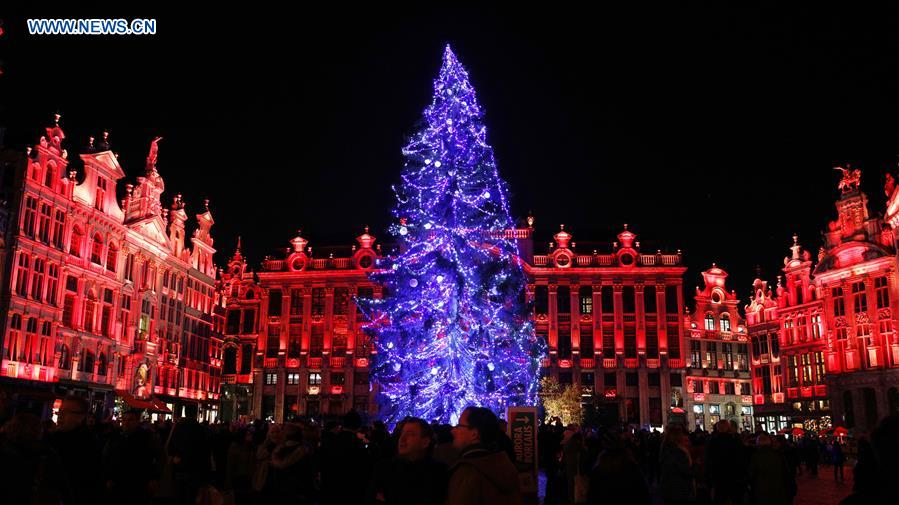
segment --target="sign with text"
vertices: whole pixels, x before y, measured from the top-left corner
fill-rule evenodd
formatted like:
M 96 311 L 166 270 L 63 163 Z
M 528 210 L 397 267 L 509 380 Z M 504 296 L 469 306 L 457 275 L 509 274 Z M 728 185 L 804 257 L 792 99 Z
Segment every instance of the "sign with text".
M 538 420 L 537 407 L 508 407 L 507 414 L 509 435 L 512 441 L 516 457 L 516 466 L 518 470 L 522 493 L 527 502 L 531 502 L 528 498 L 537 496 L 538 482 L 537 425 Z

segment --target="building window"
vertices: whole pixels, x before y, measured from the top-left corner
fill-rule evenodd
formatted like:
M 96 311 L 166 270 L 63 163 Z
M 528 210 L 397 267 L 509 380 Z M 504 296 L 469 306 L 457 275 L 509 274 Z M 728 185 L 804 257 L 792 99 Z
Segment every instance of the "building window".
M 243 334 L 249 334 L 256 333 L 255 318 L 255 309 L 249 309 L 244 311 L 243 318 Z
M 51 235 L 52 206 L 43 202 L 41 205 L 41 213 L 39 227 L 39 240 L 45 244 L 49 244 Z
M 265 376 L 265 385 L 273 385 L 277 384 L 277 373 L 266 373 Z
M 643 291 L 644 311 L 645 313 L 650 314 L 655 313 L 657 310 L 656 290 L 655 286 L 645 286 Z
M 20 252 L 17 264 L 16 273 L 16 286 L 15 290 L 18 295 L 25 297 L 28 295 L 27 285 L 30 265 L 30 257 L 23 252 Z
M 349 295 L 348 288 L 343 287 L 334 289 L 334 315 L 345 315 L 348 313 L 349 299 Z
M 312 327 L 310 342 L 310 357 L 321 357 L 323 353 L 323 348 L 324 330 L 322 324 L 314 324 Z
M 97 177 L 97 185 L 95 197 L 95 209 L 102 211 L 104 210 L 104 203 L 105 195 L 107 187 L 107 181 L 102 177 Z
M 863 281 L 852 283 L 853 308 L 856 314 L 867 312 L 867 302 L 865 286 Z
M 730 370 L 734 369 L 733 364 L 733 356 L 732 343 L 722 343 L 722 350 L 724 362 L 724 370 Z
M 290 385 L 297 385 L 299 384 L 299 380 L 300 374 L 298 373 L 288 373 L 287 376 L 287 384 Z
M 269 294 L 268 313 L 268 317 L 276 317 L 281 315 L 282 306 L 282 294 L 281 290 L 277 289 L 272 289 Z
M 290 316 L 302 316 L 303 312 L 303 294 L 302 290 L 298 289 L 292 289 L 290 292 Z
M 624 313 L 635 313 L 635 286 L 624 286 L 622 289 L 622 308 Z
M 64 211 L 60 210 L 56 210 L 54 218 L 53 231 L 53 245 L 60 250 L 64 250 L 65 219 L 66 215 Z
M 721 315 L 719 322 L 720 331 L 725 332 L 731 332 L 731 324 L 729 314 L 725 313 Z
M 101 236 L 98 234 L 94 236 L 91 249 L 91 254 L 90 258 L 91 262 L 100 265 L 102 261 L 103 241 Z
M 534 309 L 537 314 L 548 314 L 548 286 L 542 285 L 537 285 L 534 290 L 534 301 L 535 305 Z
M 824 356 L 823 351 L 816 351 L 814 354 L 815 362 L 816 384 L 823 384 L 825 380 L 825 373 Z
M 48 264 L 48 269 L 47 297 L 47 303 L 54 306 L 58 305 L 57 299 L 59 279 L 59 265 L 53 264 Z
M 593 309 L 593 305 L 592 288 L 589 286 L 581 286 L 579 289 L 580 314 L 592 314 Z
M 735 393 L 735 384 L 732 382 L 727 381 L 729 382 L 724 382 L 724 394 L 729 395 L 734 395 Z
M 715 321 L 714 316 L 710 313 L 709 313 L 705 315 L 704 322 L 705 326 L 705 330 L 710 331 L 714 331 L 715 329 Z
M 31 298 L 38 301 L 42 301 L 43 297 L 45 266 L 45 260 L 36 257 L 33 263 L 31 285 Z
M 792 354 L 789 358 L 789 387 L 799 387 L 799 363 L 798 356 Z
M 883 276 L 875 279 L 875 289 L 878 309 L 888 308 L 890 305 L 889 294 L 887 282 L 887 278 Z
M 843 296 L 843 291 L 841 287 L 837 287 L 832 289 L 833 308 L 834 316 L 836 317 L 845 316 L 845 304 Z
M 697 340 L 690 340 L 691 354 L 691 368 L 702 368 L 701 353 L 701 341 Z
M 27 236 L 34 238 L 35 236 L 35 228 L 37 209 L 37 199 L 28 195 L 25 200 L 25 209 L 23 225 L 23 233 Z
M 46 169 L 44 183 L 45 187 L 53 188 L 56 177 L 55 178 L 56 169 L 55 164 L 51 163 L 48 163 Z
M 707 367 L 711 369 L 718 369 L 717 350 L 717 342 L 706 342 L 706 357 Z
M 317 372 L 310 372 L 308 376 L 308 386 L 320 386 L 322 381 L 321 373 Z
M 124 280 L 133 282 L 134 258 L 134 254 L 129 254 L 126 260 L 124 272 Z
M 273 358 L 278 356 L 280 345 L 280 325 L 276 324 L 268 324 L 268 333 L 266 351 L 266 358 Z
M 325 292 L 324 288 L 313 288 L 312 293 L 312 316 L 320 316 L 324 315 L 325 305 Z
M 118 251 L 117 247 L 113 244 L 110 244 L 107 253 L 106 265 L 106 269 L 111 272 L 115 272 L 116 271 Z
M 819 340 L 824 333 L 822 316 L 819 314 L 813 314 L 811 317 L 812 332 L 812 336 L 814 340 Z
M 240 320 L 241 314 L 240 310 L 229 310 L 228 313 L 226 327 L 226 334 L 232 334 L 230 335 L 238 334 L 240 327 Z
M 566 286 L 560 286 L 557 290 L 557 309 L 560 314 L 569 314 L 571 311 L 571 303 L 570 288 Z

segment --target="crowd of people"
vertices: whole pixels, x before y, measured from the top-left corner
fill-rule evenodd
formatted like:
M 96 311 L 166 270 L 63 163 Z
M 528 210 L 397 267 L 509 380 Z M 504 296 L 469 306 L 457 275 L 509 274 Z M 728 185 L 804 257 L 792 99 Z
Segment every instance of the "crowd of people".
M 488 408 L 468 407 L 454 426 L 408 417 L 391 431 L 378 421 L 366 425 L 355 411 L 324 425 L 301 418 L 280 424 L 266 422 L 211 424 L 188 420 L 148 422 L 140 411 L 126 411 L 117 422 L 97 422 L 89 415 L 87 401 L 73 396 L 63 400 L 56 424 L 22 412 L 5 422 L 0 431 L 0 458 L 7 470 L 0 474 L 5 503 L 68 504 L 252 505 L 257 504 L 450 504 L 520 504 L 523 500 L 512 442 L 502 421 Z M 792 504 L 797 492 L 797 475 L 806 472 L 817 477 L 820 463 L 832 466 L 835 480 L 843 478 L 847 452 L 839 440 L 806 436 L 797 441 L 760 431 L 739 433 L 729 421 L 720 421 L 711 433 L 671 425 L 662 432 L 545 423 L 538 432 L 539 464 L 546 477 L 545 505 L 578 504 Z M 870 436 L 859 439 L 853 491 L 843 504 L 899 503 L 892 481 L 899 468 L 899 415 L 885 418 Z
M 838 438 L 823 440 L 812 434 L 798 438 L 766 433 L 759 428 L 756 432 L 739 432 L 734 423 L 725 420 L 717 423 L 711 433 L 701 430 L 689 432 L 681 425 L 670 425 L 663 431 L 584 428 L 574 425 L 564 426 L 559 422 L 542 425 L 539 434 L 540 464 L 547 477 L 545 505 L 575 504 L 642 504 L 791 505 L 798 494 L 797 477 L 805 472 L 812 478 L 817 478 L 820 464 L 831 466 L 835 481 L 843 481 L 847 458 L 846 444 Z M 899 415 L 884 419 L 870 437 L 864 436 L 859 439 L 853 491 L 842 503 L 846 505 L 889 503 L 899 503 L 899 493 L 892 481 L 899 462 Z
M 142 418 L 141 411 L 126 411 L 117 422 L 96 422 L 89 414 L 87 401 L 77 397 L 63 399 L 56 424 L 29 413 L 19 413 L 3 424 L 0 434 L 0 461 L 10 468 L 0 474 L 5 504 L 157 504 L 161 505 L 348 504 L 415 504 L 420 505 L 517 504 L 522 502 L 512 444 L 497 416 L 489 408 L 467 407 L 455 426 L 432 424 L 417 418 L 406 418 L 391 432 L 380 421 L 363 426 L 360 415 L 354 411 L 323 425 L 301 418 L 283 424 L 263 422 L 220 424 L 199 423 L 189 418 L 152 423 Z

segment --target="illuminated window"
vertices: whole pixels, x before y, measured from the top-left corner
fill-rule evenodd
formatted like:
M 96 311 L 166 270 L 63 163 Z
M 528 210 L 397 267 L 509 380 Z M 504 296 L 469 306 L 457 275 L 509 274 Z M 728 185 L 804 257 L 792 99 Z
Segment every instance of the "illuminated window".
M 589 286 L 581 286 L 579 289 L 580 314 L 592 314 L 593 308 L 592 288 Z
M 273 385 L 277 384 L 277 373 L 266 373 L 265 376 L 265 384 L 268 385 Z
M 40 302 L 43 298 L 44 290 L 45 260 L 39 258 L 35 258 L 32 269 L 31 290 L 31 298 Z
M 117 267 L 116 263 L 117 263 L 118 250 L 115 244 L 110 244 L 107 252 L 106 269 L 111 272 L 115 272 Z
M 69 253 L 72 255 L 79 257 L 81 256 L 81 249 L 83 242 L 84 235 L 80 228 L 76 226 L 73 229 L 70 242 Z
M 813 314 L 811 317 L 812 331 L 812 335 L 813 339 L 817 340 L 821 338 L 824 334 L 823 325 L 823 320 L 821 314 Z
M 308 386 L 317 386 L 321 385 L 322 379 L 321 373 L 317 372 L 310 372 L 308 378 Z
M 299 384 L 299 380 L 300 374 L 298 373 L 288 373 L 287 376 L 287 384 L 290 385 L 297 385 Z
M 312 316 L 320 316 L 324 314 L 325 306 L 325 292 L 324 288 L 313 288 L 312 293 Z
M 705 315 L 705 330 L 712 331 L 716 330 L 715 329 L 715 321 L 714 316 L 710 313 L 709 313 Z
M 725 332 L 731 332 L 731 324 L 729 314 L 725 313 L 721 315 L 719 322 L 720 331 Z
M 27 287 L 30 264 L 30 258 L 27 254 L 20 252 L 17 264 L 16 273 L 16 279 L 15 290 L 17 294 L 24 297 L 28 295 Z

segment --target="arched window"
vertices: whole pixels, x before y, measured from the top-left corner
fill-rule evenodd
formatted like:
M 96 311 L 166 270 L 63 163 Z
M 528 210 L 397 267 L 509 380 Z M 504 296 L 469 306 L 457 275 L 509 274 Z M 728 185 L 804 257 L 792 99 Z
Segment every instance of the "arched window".
M 54 187 L 56 168 L 54 163 L 48 163 L 45 175 L 44 185 L 50 188 Z
M 106 269 L 111 272 L 116 272 L 117 265 L 118 249 L 115 243 L 111 242 L 108 247 L 106 263 Z
M 81 249 L 83 242 L 84 235 L 81 229 L 77 226 L 73 227 L 70 243 L 69 253 L 77 257 L 81 257 Z
M 719 323 L 720 327 L 720 331 L 725 332 L 731 332 L 731 324 L 729 316 L 727 313 L 723 313 L 720 317 Z
M 231 298 L 238 298 L 239 294 L 239 283 L 235 281 L 232 285 L 231 288 Z
M 714 331 L 715 329 L 715 321 L 714 317 L 711 313 L 707 313 L 705 317 L 705 330 Z
M 93 239 L 92 243 L 91 252 L 91 262 L 100 265 L 102 262 L 103 240 L 100 234 L 96 234 Z

